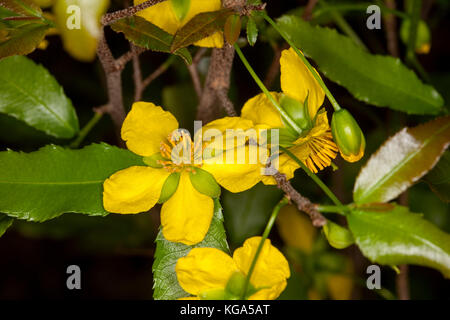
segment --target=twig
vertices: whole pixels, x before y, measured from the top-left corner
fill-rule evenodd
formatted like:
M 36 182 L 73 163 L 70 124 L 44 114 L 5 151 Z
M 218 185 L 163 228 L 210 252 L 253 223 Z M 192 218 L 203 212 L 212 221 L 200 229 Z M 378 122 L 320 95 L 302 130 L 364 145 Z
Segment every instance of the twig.
M 198 64 L 205 53 L 206 53 L 207 49 L 205 48 L 200 48 L 194 57 L 193 60 L 192 64 L 187 66 L 193 82 L 194 88 L 199 99 L 201 98 L 203 89 L 201 84 L 200 79 L 197 68 Z
M 305 8 L 304 12 L 302 16 L 303 19 L 308 21 L 311 20 L 312 16 L 312 12 L 317 4 L 318 2 L 318 0 L 309 0 L 308 3 Z
M 399 268 L 400 272 L 396 277 L 396 287 L 397 295 L 399 300 L 410 300 L 409 280 L 408 273 L 409 270 L 408 265 L 399 265 Z
M 235 52 L 233 47 L 227 43 L 225 43 L 223 48 L 220 49 L 216 48 L 212 50 L 211 60 L 204 87 L 197 110 L 197 119 L 201 120 L 206 123 L 214 119 L 218 111 L 215 102 L 217 99 L 217 92 L 228 92 L 230 85 L 230 75 Z M 245 0 L 223 0 L 223 7 L 229 7 L 242 6 L 245 4 Z
M 118 20 L 135 15 L 138 12 L 157 4 L 166 0 L 149 0 L 145 2 L 138 5 L 114 12 L 105 14 L 102 18 L 101 21 L 102 25 L 105 26 L 109 25 L 117 21 Z
M 135 47 L 135 51 L 131 50 L 127 52 L 118 58 L 116 60 L 116 68 L 120 70 L 122 70 L 124 69 L 126 64 L 132 60 L 135 56 L 139 56 L 141 54 L 146 51 L 146 49 L 141 47 Z
M 139 59 L 139 54 L 137 54 L 137 51 L 138 47 L 131 43 L 130 44 L 132 53 L 133 51 L 133 56 L 132 60 L 133 64 L 133 77 L 135 88 L 135 93 L 134 100 L 135 102 L 141 100 L 143 89 L 141 66 Z
M 391 13 L 387 13 L 384 17 L 386 27 L 385 29 L 387 41 L 387 45 L 388 51 L 392 57 L 399 57 L 398 39 L 397 34 L 397 22 L 396 17 Z M 396 10 L 396 4 L 394 0 L 385 0 L 385 4 L 389 9 Z
M 268 88 L 270 88 L 278 75 L 280 70 L 280 61 L 281 55 L 283 50 L 290 48 L 287 44 L 283 44 L 282 48 L 275 44 L 273 47 L 274 52 L 274 56 L 271 64 L 269 68 L 263 83 Z
M 142 98 L 143 93 L 148 86 L 157 78 L 165 72 L 170 66 L 176 58 L 176 56 L 172 55 L 162 64 L 152 73 L 146 78 L 142 81 L 142 85 L 141 88 L 142 90 L 137 97 L 138 99 L 135 101 L 141 100 Z
M 296 190 L 292 187 L 291 183 L 287 180 L 285 175 L 279 172 L 278 172 L 273 176 L 277 182 L 279 188 L 284 191 L 291 201 L 295 202 L 299 210 L 305 212 L 309 216 L 312 221 L 313 226 L 320 227 L 324 226 L 327 222 L 325 217 L 317 210 L 317 206 L 311 202 L 308 198 L 304 197 Z

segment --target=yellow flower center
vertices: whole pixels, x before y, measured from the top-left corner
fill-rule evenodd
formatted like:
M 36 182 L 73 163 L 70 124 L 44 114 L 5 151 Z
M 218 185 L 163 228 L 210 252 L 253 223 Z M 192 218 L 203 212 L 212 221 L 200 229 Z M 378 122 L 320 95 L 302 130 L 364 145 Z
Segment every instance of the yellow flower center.
M 189 133 L 184 130 L 178 130 L 169 135 L 166 141 L 162 141 L 160 144 L 160 152 L 164 159 L 156 161 L 163 166 L 168 172 L 180 172 L 184 169 L 188 171 L 194 171 L 194 167 L 200 168 L 202 165 L 202 143 L 193 143 Z

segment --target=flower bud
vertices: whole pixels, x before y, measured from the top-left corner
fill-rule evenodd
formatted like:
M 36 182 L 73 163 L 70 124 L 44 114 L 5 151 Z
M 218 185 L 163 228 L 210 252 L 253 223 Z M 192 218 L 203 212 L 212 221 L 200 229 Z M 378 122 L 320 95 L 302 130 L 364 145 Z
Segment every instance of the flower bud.
M 431 34 L 429 29 L 426 23 L 422 20 L 420 20 L 418 25 L 417 32 L 415 48 L 416 53 L 421 54 L 428 54 L 430 50 Z M 400 37 L 403 43 L 407 45 L 409 40 L 410 26 L 410 19 L 404 19 L 401 26 L 400 31 Z
M 342 157 L 349 162 L 355 162 L 359 160 L 363 157 L 365 148 L 365 138 L 358 124 L 350 113 L 346 109 L 341 109 L 335 112 L 334 112 L 331 123 L 331 127 L 333 138 L 339 149 Z
M 309 114 L 308 107 L 308 102 L 307 104 L 308 99 L 306 99 L 304 104 L 297 100 L 284 94 L 280 100 L 280 105 L 299 126 L 302 130 L 307 131 L 311 129 L 313 125 Z
M 238 40 L 241 30 L 241 20 L 239 16 L 240 15 L 232 15 L 227 18 L 224 28 L 224 34 L 227 41 L 230 45 L 234 45 L 234 43 Z
M 190 8 L 190 0 L 170 0 L 174 12 L 178 20 L 181 21 L 185 18 Z
M 212 198 L 218 198 L 221 193 L 221 188 L 217 183 L 214 177 L 208 172 L 204 170 L 197 168 L 193 168 L 190 174 L 190 179 L 192 184 L 197 191 L 208 196 Z
M 353 236 L 349 230 L 334 223 L 330 221 L 327 221 L 323 228 L 324 233 L 330 245 L 335 248 L 339 249 L 343 249 L 353 244 L 354 240 Z
M 170 197 L 174 194 L 178 187 L 180 177 L 180 173 L 179 172 L 175 172 L 170 175 L 167 178 L 163 185 L 158 203 L 163 203 L 170 199 Z
M 228 281 L 226 287 L 226 291 L 233 296 L 239 297 L 244 289 L 244 287 L 246 279 L 245 275 L 240 272 L 234 272 Z

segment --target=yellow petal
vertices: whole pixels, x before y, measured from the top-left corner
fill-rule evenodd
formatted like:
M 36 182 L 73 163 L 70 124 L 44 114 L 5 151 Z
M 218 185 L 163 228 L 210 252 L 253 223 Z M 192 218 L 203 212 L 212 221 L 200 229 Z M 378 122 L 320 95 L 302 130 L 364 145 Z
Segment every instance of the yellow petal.
M 287 285 L 287 281 L 282 281 L 271 288 L 269 289 L 262 289 L 257 292 L 249 297 L 248 300 L 273 300 L 277 299 L 282 292 L 283 292 Z
M 264 292 L 264 295 L 270 296 L 272 300 L 278 297 L 278 296 L 284 288 L 286 279 L 290 277 L 290 272 L 288 262 L 280 251 L 272 245 L 268 238 L 265 242 L 260 254 L 250 280 L 251 284 L 257 289 L 261 288 L 269 290 L 269 292 Z M 252 262 L 261 239 L 261 237 L 252 237 L 244 242 L 243 247 L 236 249 L 233 255 L 233 260 L 241 271 L 245 274 L 247 274 Z
M 227 150 L 213 158 L 204 159 L 202 169 L 207 171 L 212 174 L 217 182 L 226 189 L 231 192 L 241 192 L 250 189 L 262 179 L 262 169 L 265 167 L 259 163 L 258 154 L 258 148 L 254 145 L 248 145 L 232 149 Z
M 248 100 L 243 107 L 241 113 L 241 117 L 245 119 L 251 120 L 255 125 L 264 125 L 268 128 L 283 128 L 284 126 L 280 115 L 271 102 L 264 93 L 262 93 Z M 280 94 L 275 92 L 272 92 L 273 97 L 277 100 L 279 100 Z
M 119 171 L 114 174 L 105 181 L 103 185 L 103 207 L 109 212 L 125 214 L 138 213 L 147 211 L 155 205 L 159 199 L 162 187 L 166 179 L 171 174 L 163 169 L 159 169 L 141 166 L 134 166 L 129 168 Z
M 215 289 L 224 289 L 229 279 L 234 272 L 238 271 L 232 258 L 227 254 L 216 248 L 195 248 L 190 251 L 188 255 L 179 259 L 177 262 L 175 269 L 178 281 L 181 287 L 187 292 L 193 295 L 198 295 L 204 292 Z
M 312 226 L 311 221 L 305 214 L 300 212 L 294 205 L 289 205 L 283 207 L 280 211 L 277 220 L 278 229 L 281 237 L 286 244 L 288 246 L 299 249 L 307 253 L 311 253 L 317 229 Z
M 308 105 L 311 118 L 314 118 L 317 111 L 323 103 L 325 94 L 319 84 L 303 62 L 294 50 L 291 48 L 288 50 L 284 50 L 280 59 L 281 71 L 281 87 L 283 92 L 293 98 L 297 99 L 303 103 L 308 95 L 309 91 Z
M 153 103 L 139 102 L 134 103 L 123 124 L 121 132 L 122 139 L 126 142 L 128 149 L 137 154 L 143 156 L 151 156 L 160 151 L 161 142 L 166 140 L 170 133 L 171 133 L 178 128 L 178 123 L 174 116 L 169 112 L 165 111 L 160 107 L 155 106 Z
M 170 1 L 164 1 L 137 13 L 137 15 L 142 17 L 162 29 L 171 34 L 174 34 L 191 19 L 198 14 L 204 12 L 216 11 L 221 9 L 221 0 L 191 0 L 190 8 L 186 16 L 180 21 L 176 16 Z M 196 42 L 195 45 L 205 47 L 222 47 L 224 42 L 222 32 L 217 32 L 211 36 Z M 145 2 L 147 0 L 134 0 L 135 5 Z
M 162 206 L 161 215 L 161 222 L 163 235 L 168 240 L 174 242 L 180 242 L 189 245 L 197 244 L 203 240 L 209 228 L 212 219 L 214 208 L 213 200 L 209 197 L 200 193 L 192 186 L 188 172 L 184 171 L 181 174 L 179 184 L 177 190 L 167 202 Z

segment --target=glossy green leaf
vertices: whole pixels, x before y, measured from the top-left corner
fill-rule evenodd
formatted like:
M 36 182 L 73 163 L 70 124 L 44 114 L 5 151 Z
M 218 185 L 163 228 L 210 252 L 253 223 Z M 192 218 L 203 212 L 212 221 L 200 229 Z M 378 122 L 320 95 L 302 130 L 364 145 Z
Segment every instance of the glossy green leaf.
M 329 79 L 343 86 L 354 96 L 358 99 L 372 105 L 389 108 L 411 114 L 437 114 L 441 112 L 444 101 L 438 92 L 432 87 L 423 83 L 412 70 L 408 69 L 400 60 L 389 56 L 373 55 L 367 52 L 358 46 L 348 37 L 340 34 L 335 30 L 323 27 L 313 26 L 299 17 L 285 16 L 278 20 L 278 25 L 291 39 L 296 46 L 303 51 L 305 55 L 312 58 L 317 64 L 321 72 Z
M 134 17 L 122 19 L 111 25 L 112 29 L 117 32 L 122 32 L 128 40 L 141 47 L 154 51 L 165 52 L 169 53 L 171 52 L 183 58 L 188 64 L 192 64 L 192 58 L 188 50 L 184 48 L 179 50 L 171 50 L 171 45 L 173 40 L 173 36 L 153 24 L 138 16 L 134 16 Z
M 258 29 L 255 21 L 250 15 L 248 18 L 247 27 L 246 25 L 247 39 L 248 41 L 251 46 L 254 46 L 257 40 L 258 36 Z
M 362 168 L 356 180 L 353 192 L 353 198 L 356 203 L 387 202 L 393 200 L 428 172 L 438 161 L 450 142 L 450 116 L 434 119 L 433 120 L 413 128 L 405 128 L 389 139 L 385 143 L 369 160 L 366 165 Z
M 347 216 L 349 227 L 353 234 L 356 242 L 364 255 L 373 262 L 381 264 L 393 266 L 401 264 L 414 264 L 434 268 L 442 272 L 445 277 L 450 277 L 450 235 L 442 231 L 431 223 L 421 217 L 421 215 L 409 212 L 408 208 L 399 206 L 395 206 L 391 211 L 371 211 L 369 207 L 364 210 L 354 210 Z
M 201 13 L 192 18 L 191 20 L 176 32 L 171 47 L 171 51 L 173 52 L 181 48 L 184 48 L 198 41 L 210 36 L 219 31 L 223 31 L 226 19 L 234 13 L 234 11 L 230 9 L 223 9 L 221 10 Z
M 436 166 L 425 176 L 423 180 L 428 183 L 432 191 L 436 193 L 441 200 L 445 202 L 450 202 L 450 151 L 446 151 Z
M 280 200 L 282 196 L 282 191 L 274 186 L 269 186 L 259 183 L 254 187 L 246 191 L 238 193 L 233 193 L 226 191 L 223 192 L 223 203 L 225 220 L 225 224 L 230 244 L 232 247 L 240 246 L 248 237 L 260 235 L 263 231 L 271 214 L 273 209 Z
M 218 199 L 215 199 L 215 204 L 214 215 L 208 232 L 202 242 L 194 246 L 190 246 L 180 243 L 171 242 L 166 240 L 161 231 L 157 237 L 156 242 L 157 245 L 155 255 L 155 260 L 153 265 L 154 291 L 153 299 L 160 300 L 173 300 L 189 296 L 179 285 L 175 271 L 175 266 L 178 259 L 187 255 L 192 248 L 201 247 L 206 247 L 217 248 L 225 252 L 229 253 L 228 245 L 226 240 L 226 236 L 223 224 L 222 208 Z
M 0 112 L 7 114 L 16 118 L 39 130 L 43 131 L 48 134 L 60 138 L 72 138 L 79 130 L 78 119 L 71 102 L 64 93 L 62 88 L 53 77 L 43 66 L 35 64 L 32 60 L 22 56 L 13 56 L 0 61 Z
M 144 165 L 142 158 L 126 150 L 104 144 L 93 144 L 82 149 L 74 150 L 52 145 L 47 146 L 35 152 L 27 153 L 10 151 L 0 152 L 0 211 L 12 217 L 33 221 L 43 221 L 54 218 L 66 212 L 72 212 L 102 216 L 107 215 L 102 203 L 103 182 L 111 175 L 116 172 L 134 165 Z
M 30 53 L 35 50 L 37 46 L 41 43 L 45 36 L 47 31 L 51 26 L 50 22 L 43 18 L 28 15 L 29 19 L 23 20 L 1 20 L 4 18 L 11 18 L 19 16 L 21 18 L 26 18 L 16 13 L 1 7 L 0 7 L 0 59 L 14 55 L 25 55 Z
M 0 213 L 0 237 L 2 236 L 11 225 L 13 223 L 13 219 L 5 215 Z

